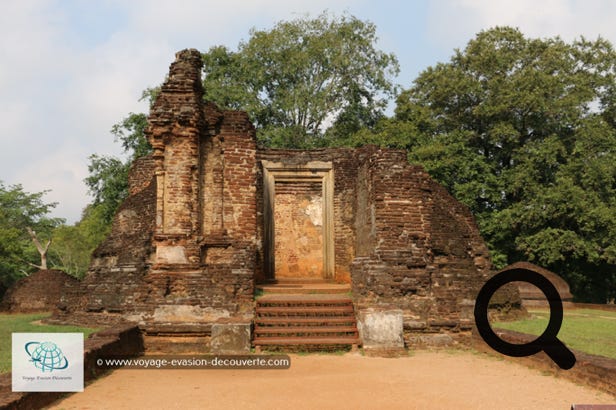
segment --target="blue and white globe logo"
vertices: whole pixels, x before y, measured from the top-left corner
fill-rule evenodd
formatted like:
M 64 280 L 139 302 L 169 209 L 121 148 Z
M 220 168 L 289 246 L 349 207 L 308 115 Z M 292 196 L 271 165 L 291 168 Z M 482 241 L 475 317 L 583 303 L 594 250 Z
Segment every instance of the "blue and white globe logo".
M 72 392 L 83 391 L 84 385 L 84 334 L 79 332 L 63 332 L 59 333 L 53 332 L 13 332 L 11 347 L 11 387 L 13 392 Z
M 68 360 L 64 355 L 61 349 L 54 343 L 49 341 L 44 342 L 29 342 L 25 344 L 25 349 L 29 357 L 31 362 L 33 362 L 35 366 L 43 372 L 51 372 L 54 370 L 60 370 L 68 368 Z

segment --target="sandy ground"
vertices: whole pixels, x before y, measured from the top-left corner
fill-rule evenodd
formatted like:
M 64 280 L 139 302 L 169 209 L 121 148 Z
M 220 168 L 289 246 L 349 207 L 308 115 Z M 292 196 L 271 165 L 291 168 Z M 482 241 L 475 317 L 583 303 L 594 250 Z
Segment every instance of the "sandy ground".
M 615 404 L 616 398 L 591 389 L 511 362 L 472 352 L 418 352 L 409 357 L 392 359 L 365 357 L 359 354 L 291 356 L 291 368 L 286 370 L 117 370 L 87 386 L 83 393 L 77 393 L 56 404 L 55 409 L 333 409 L 569 409 L 572 404 Z

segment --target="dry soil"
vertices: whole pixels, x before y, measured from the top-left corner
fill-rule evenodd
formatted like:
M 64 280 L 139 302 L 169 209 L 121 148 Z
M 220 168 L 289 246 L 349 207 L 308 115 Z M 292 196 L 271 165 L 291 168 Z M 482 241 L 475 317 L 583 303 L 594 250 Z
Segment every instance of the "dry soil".
M 616 398 L 583 386 L 511 362 L 472 352 L 418 352 L 409 357 L 391 359 L 367 357 L 354 353 L 343 355 L 291 355 L 291 369 L 283 370 L 117 370 L 87 386 L 83 393 L 77 393 L 56 404 L 55 409 L 331 409 L 567 409 L 573 404 L 616 404 Z

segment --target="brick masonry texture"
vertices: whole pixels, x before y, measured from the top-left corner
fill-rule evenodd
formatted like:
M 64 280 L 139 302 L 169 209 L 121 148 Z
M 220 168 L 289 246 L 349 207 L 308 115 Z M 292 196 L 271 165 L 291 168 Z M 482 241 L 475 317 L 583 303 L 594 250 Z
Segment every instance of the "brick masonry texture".
M 445 189 L 433 181 L 420 167 L 407 164 L 404 151 L 378 150 L 361 165 L 358 201 L 359 220 L 363 236 L 360 240 L 357 255 L 352 264 L 352 285 L 358 306 L 393 306 L 404 310 L 405 331 L 425 332 L 469 330 L 472 326 L 474 299 L 481 286 L 491 273 L 491 264 L 487 249 L 468 209 L 447 193 Z
M 254 130 L 245 113 L 221 111 L 212 104 L 202 103 L 201 58 L 197 50 L 186 50 L 178 53 L 158 99 L 152 108 L 146 133 L 154 153 L 135 162 L 129 174 L 129 196 L 117 212 L 110 235 L 94 252 L 91 266 L 79 289 L 70 293 L 71 302 L 59 315 L 69 321 L 107 324 L 122 320 L 134 321 L 145 327 L 165 323 L 197 324 L 251 318 L 253 309 L 256 233 L 256 147 Z
M 265 267 L 264 173 L 262 161 L 284 164 L 285 169 L 305 170 L 308 163 L 330 164 L 333 177 L 333 197 L 328 200 L 333 209 L 333 280 L 351 284 L 356 308 L 402 308 L 405 333 L 463 332 L 471 328 L 473 301 L 482 283 L 492 274 L 488 252 L 468 209 L 454 199 L 420 167 L 408 164 L 405 152 L 374 147 L 291 150 L 257 149 L 254 129 L 245 112 L 225 111 L 203 101 L 200 53 L 194 49 L 179 52 L 151 112 L 146 133 L 154 151 L 151 156 L 136 161 L 129 174 L 129 195 L 116 214 L 110 235 L 94 253 L 91 267 L 80 287 L 70 292 L 70 301 L 59 316 L 91 322 L 135 321 L 144 327 L 166 324 L 196 324 L 252 320 L 255 282 L 277 279 Z M 276 180 L 275 191 L 280 193 L 277 212 L 294 214 L 293 197 L 306 200 L 297 205 L 305 211 L 310 203 L 324 212 L 324 186 L 311 176 L 303 182 Z M 303 232 L 317 243 L 325 241 L 321 226 L 312 222 L 311 230 Z M 276 246 L 288 255 L 294 251 L 283 238 Z
M 14 313 L 39 312 L 47 312 L 56 309 L 58 305 L 62 305 L 66 303 L 65 293 L 70 290 L 79 288 L 79 281 L 73 277 L 59 270 L 41 270 L 21 279 L 6 292 L 0 304 L 0 311 L 4 311 Z

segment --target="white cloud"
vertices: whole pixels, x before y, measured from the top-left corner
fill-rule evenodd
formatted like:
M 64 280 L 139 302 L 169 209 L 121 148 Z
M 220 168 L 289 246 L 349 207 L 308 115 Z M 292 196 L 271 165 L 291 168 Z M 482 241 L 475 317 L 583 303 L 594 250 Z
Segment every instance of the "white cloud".
M 54 216 L 69 218 L 73 221 L 79 218 L 84 207 L 89 200 L 86 193 L 86 189 L 82 181 L 87 175 L 87 169 L 86 158 L 88 154 L 80 147 L 63 146 L 43 157 L 33 159 L 21 167 L 19 174 L 22 179 L 25 190 L 29 192 L 39 192 L 51 189 L 44 197 L 45 202 L 56 202 L 57 206 L 54 211 Z
M 177 50 L 193 47 L 205 50 L 217 43 L 235 47 L 239 40 L 248 37 L 248 29 L 253 26 L 268 27 L 278 20 L 292 17 L 292 13 L 308 11 L 315 15 L 327 7 L 338 12 L 355 0 L 342 1 L 333 8 L 326 0 L 300 1 L 266 0 L 249 2 L 234 0 L 218 3 L 190 0 L 175 3 L 161 0 L 112 1 L 96 3 L 94 7 L 105 8 L 100 18 L 82 5 L 44 0 L 4 2 L 0 20 L 0 142 L 3 147 L 0 164 L 0 179 L 9 184 L 22 183 L 27 191 L 53 190 L 45 199 L 59 202 L 55 215 L 75 221 L 88 200 L 83 179 L 87 174 L 87 156 L 92 153 L 118 155 L 121 149 L 109 133 L 110 127 L 130 112 L 147 110 L 146 104 L 137 101 L 143 89 L 161 83 Z M 95 29 L 99 31 L 96 37 L 89 32 Z M 89 21 L 93 27 L 89 27 L 82 21 Z
M 0 179 L 9 184 L 20 183 L 29 191 L 52 189 L 47 199 L 60 202 L 56 215 L 75 221 L 87 202 L 86 188 L 82 181 L 87 174 L 87 156 L 92 153 L 119 154 L 121 149 L 109 133 L 110 127 L 131 111 L 144 111 L 147 105 L 136 101 L 144 88 L 158 84 L 164 77 L 176 51 L 191 47 L 206 50 L 213 45 L 222 44 L 234 48 L 241 39 L 247 39 L 250 27 L 267 28 L 282 19 L 289 19 L 306 12 L 315 15 L 326 9 L 337 13 L 354 7 L 363 9 L 364 18 L 370 18 L 373 11 L 398 17 L 400 4 L 388 11 L 388 2 L 370 3 L 363 0 L 343 0 L 334 3 L 328 0 L 261 0 L 257 1 L 229 0 L 218 2 L 195 0 L 172 2 L 165 0 L 110 0 L 90 3 L 43 0 L 4 1 L 0 15 L 0 172 Z M 616 44 L 616 26 L 609 20 L 615 15 L 616 1 L 534 1 L 500 2 L 492 0 L 449 0 L 429 3 L 429 38 L 413 38 L 414 42 L 429 43 L 448 57 L 453 47 L 463 47 L 477 31 L 499 24 L 517 25 L 530 36 L 549 36 L 560 34 L 567 40 L 581 34 L 594 39 L 599 33 Z M 380 22 L 379 31 L 385 39 L 390 29 L 386 17 Z
M 616 2 L 608 0 L 545 0 L 541 1 L 531 0 L 503 1 L 487 0 L 448 0 L 430 3 L 430 37 L 438 45 L 450 48 L 463 48 L 470 38 L 480 31 L 491 27 L 507 25 L 519 28 L 526 35 L 532 37 L 548 37 L 559 36 L 568 42 L 583 35 L 590 39 L 595 39 L 600 35 L 616 44 L 616 26 L 613 22 L 616 12 Z

